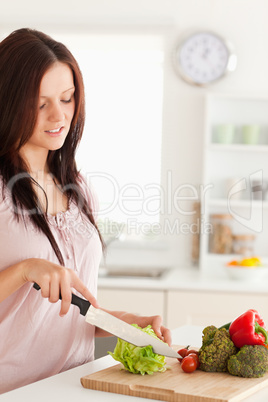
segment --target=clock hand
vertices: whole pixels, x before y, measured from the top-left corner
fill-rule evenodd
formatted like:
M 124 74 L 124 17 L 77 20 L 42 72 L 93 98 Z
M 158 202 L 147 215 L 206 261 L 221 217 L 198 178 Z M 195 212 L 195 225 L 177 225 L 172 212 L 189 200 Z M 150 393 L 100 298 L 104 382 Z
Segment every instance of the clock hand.
M 203 55 L 201 57 L 205 59 L 206 59 L 210 52 L 211 51 L 207 48 L 205 49 L 204 50 Z

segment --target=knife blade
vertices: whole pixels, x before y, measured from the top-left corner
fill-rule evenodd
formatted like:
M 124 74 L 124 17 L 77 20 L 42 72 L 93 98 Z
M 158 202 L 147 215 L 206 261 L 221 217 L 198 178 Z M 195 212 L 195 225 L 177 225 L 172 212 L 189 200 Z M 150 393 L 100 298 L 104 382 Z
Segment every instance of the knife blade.
M 158 338 L 155 338 L 141 330 L 104 311 L 99 308 L 95 308 L 88 300 L 83 299 L 73 293 L 71 303 L 72 304 L 79 307 L 81 315 L 85 316 L 86 322 L 102 329 L 121 339 L 126 341 L 136 346 L 143 347 L 151 345 L 154 352 L 161 355 L 174 358 L 180 358 L 181 356 L 169 346 Z M 36 290 L 40 290 L 40 286 L 34 282 L 33 286 Z

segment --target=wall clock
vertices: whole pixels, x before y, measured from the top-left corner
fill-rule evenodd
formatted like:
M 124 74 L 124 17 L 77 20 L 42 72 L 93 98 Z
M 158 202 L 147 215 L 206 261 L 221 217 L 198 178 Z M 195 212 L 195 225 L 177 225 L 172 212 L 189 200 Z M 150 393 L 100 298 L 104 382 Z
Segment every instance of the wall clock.
M 205 86 L 218 80 L 227 74 L 227 73 L 235 70 L 237 63 L 237 57 L 231 44 L 216 33 L 205 31 L 201 31 L 190 34 L 182 40 L 176 48 L 174 54 L 175 67 L 180 76 L 187 82 L 194 85 Z

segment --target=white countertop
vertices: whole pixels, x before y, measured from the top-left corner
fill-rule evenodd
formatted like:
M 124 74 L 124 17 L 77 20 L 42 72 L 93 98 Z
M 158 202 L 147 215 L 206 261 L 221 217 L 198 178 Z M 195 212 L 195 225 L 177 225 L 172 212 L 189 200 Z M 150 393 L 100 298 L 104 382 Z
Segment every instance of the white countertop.
M 190 267 L 183 268 L 174 268 L 165 272 L 160 278 L 148 277 L 108 276 L 103 276 L 100 274 L 98 282 L 99 288 L 147 289 L 154 290 L 162 290 L 166 291 L 170 290 L 209 291 L 251 293 L 268 294 L 268 277 L 263 280 L 249 281 L 244 281 L 229 279 L 224 271 L 217 270 L 217 274 L 210 270 L 210 273 L 203 273 L 196 267 Z
M 83 388 L 80 382 L 80 378 L 84 376 L 103 369 L 118 363 L 113 360 L 111 356 L 104 357 L 76 368 L 54 376 L 4 394 L 0 395 L 0 402 L 16 402 L 20 401 L 37 402 L 57 401 L 72 402 L 76 400 L 80 402 L 86 402 L 90 401 L 99 402 L 119 402 L 123 401 L 140 402 L 154 401 L 152 399 L 148 399 L 130 396 L 109 393 L 87 389 Z M 173 344 L 182 345 L 190 344 L 197 347 L 201 346 L 202 338 L 202 327 L 194 326 L 183 326 L 173 331 Z M 257 392 L 253 395 L 245 399 L 246 402 L 267 402 L 268 398 L 268 387 Z

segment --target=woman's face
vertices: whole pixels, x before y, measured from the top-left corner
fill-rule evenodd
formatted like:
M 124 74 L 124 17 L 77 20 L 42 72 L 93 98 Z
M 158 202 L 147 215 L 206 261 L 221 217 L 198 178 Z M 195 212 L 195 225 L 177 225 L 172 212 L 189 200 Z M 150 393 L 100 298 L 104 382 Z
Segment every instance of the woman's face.
M 69 131 L 75 109 L 75 104 L 74 93 L 75 89 L 72 71 L 69 66 L 63 63 L 57 62 L 45 73 L 41 81 L 40 88 L 38 111 L 37 121 L 32 136 L 23 147 L 27 153 L 27 148 L 32 151 L 42 149 L 47 152 L 50 150 L 56 150 L 61 148 Z

